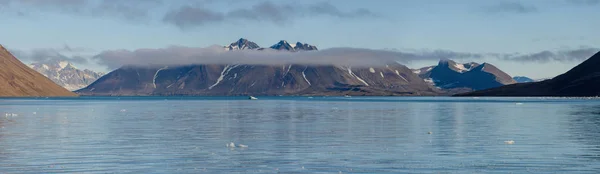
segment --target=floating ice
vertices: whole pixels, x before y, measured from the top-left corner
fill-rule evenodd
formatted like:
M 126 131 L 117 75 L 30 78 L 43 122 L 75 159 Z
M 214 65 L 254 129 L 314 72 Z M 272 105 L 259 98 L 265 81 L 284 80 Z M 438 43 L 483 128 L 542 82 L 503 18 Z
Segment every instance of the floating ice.
M 514 144 L 514 141 L 512 140 L 507 140 L 509 141 L 504 141 L 505 144 Z

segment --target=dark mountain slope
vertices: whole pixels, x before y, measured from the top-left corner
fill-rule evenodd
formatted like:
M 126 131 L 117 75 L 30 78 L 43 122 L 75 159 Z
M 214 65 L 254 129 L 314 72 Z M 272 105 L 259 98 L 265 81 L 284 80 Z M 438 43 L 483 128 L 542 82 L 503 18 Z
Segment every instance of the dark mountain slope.
M 16 58 L 6 49 L 1 44 L 0 47 L 0 96 L 5 97 L 27 97 L 42 96 L 46 97 L 53 96 L 77 96 L 77 95 L 58 85 L 46 77 L 25 65 Z
M 456 95 L 459 96 L 596 96 L 600 95 L 600 51 L 582 63 L 567 72 L 552 79 L 539 82 L 515 84 L 484 90 Z

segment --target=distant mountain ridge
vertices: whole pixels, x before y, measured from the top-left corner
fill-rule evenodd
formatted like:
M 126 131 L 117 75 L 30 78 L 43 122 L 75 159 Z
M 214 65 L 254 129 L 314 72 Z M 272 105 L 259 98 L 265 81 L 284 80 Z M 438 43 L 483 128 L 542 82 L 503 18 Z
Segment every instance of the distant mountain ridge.
M 44 97 L 67 96 L 77 96 L 77 95 L 58 85 L 49 79 L 25 65 L 10 53 L 10 52 L 0 44 L 0 96 L 5 97 Z
M 537 81 L 530 78 L 523 76 L 516 76 L 512 78 L 518 83 L 523 83 L 533 82 Z
M 487 63 L 479 64 L 474 62 L 464 63 L 457 63 L 454 61 L 445 59 L 447 60 L 440 60 L 436 66 L 431 66 L 413 70 L 413 72 L 417 74 L 422 78 L 440 88 L 445 89 L 467 88 L 475 90 L 478 90 L 496 87 L 504 85 L 516 83 L 510 76 L 493 65 Z
M 93 71 L 87 69 L 83 70 L 78 69 L 69 62 L 67 61 L 54 60 L 54 61 L 43 62 L 33 63 L 28 66 L 35 70 L 48 78 L 53 81 L 57 84 L 71 91 L 74 91 L 83 88 L 87 86 L 99 78 L 104 74 L 102 73 L 97 73 Z
M 80 94 L 85 95 L 439 95 L 441 91 L 434 88 L 414 73 L 406 66 L 393 62 L 386 65 L 377 67 L 353 67 L 330 65 L 298 65 L 294 64 L 282 65 L 248 65 L 232 64 L 226 65 L 208 64 L 171 67 L 167 66 L 157 67 L 145 67 L 125 66 L 107 74 L 85 88 L 76 91 Z M 268 48 L 261 48 L 255 43 L 242 38 L 223 48 L 227 50 L 254 50 L 258 51 L 266 49 L 295 52 L 300 51 L 318 51 L 317 47 L 304 43 L 291 44 L 283 40 Z
M 588 59 L 565 73 L 551 79 L 538 82 L 528 83 L 523 83 L 510 85 L 484 90 L 461 94 L 456 96 L 581 96 L 585 97 L 594 96 L 600 96 L 600 67 L 600 51 Z
M 298 51 L 313 51 L 318 50 L 317 47 L 306 43 L 296 42 L 295 44 L 291 44 L 285 40 L 282 40 L 268 48 L 263 48 L 259 46 L 259 45 L 244 38 L 241 38 L 237 41 L 232 43 L 228 46 L 223 47 L 227 50 L 262 50 L 267 49 L 280 50 L 293 51 L 291 52 Z
M 241 38 L 237 41 L 232 43 L 228 46 L 225 47 L 227 51 L 228 50 L 241 50 L 252 49 L 256 49 L 260 48 L 256 43 L 248 41 L 247 39 Z

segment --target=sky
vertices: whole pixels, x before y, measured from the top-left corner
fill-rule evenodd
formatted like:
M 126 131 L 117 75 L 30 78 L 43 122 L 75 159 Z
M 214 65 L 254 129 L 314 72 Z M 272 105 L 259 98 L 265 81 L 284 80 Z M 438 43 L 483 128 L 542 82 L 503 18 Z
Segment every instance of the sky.
M 322 59 L 336 61 L 361 57 L 356 63 L 366 63 L 370 61 L 395 59 L 412 68 L 435 65 L 439 59 L 454 59 L 459 62 L 485 62 L 493 64 L 513 76 L 527 76 L 533 78 L 549 78 L 563 73 L 600 50 L 600 36 L 596 33 L 600 25 L 600 0 L 496 0 L 490 1 L 470 0 L 329 0 L 292 1 L 288 0 L 30 0 L 0 0 L 0 43 L 26 63 L 58 59 L 71 60 L 77 67 L 106 72 L 128 63 L 167 62 L 171 59 L 181 63 L 194 58 L 193 63 L 202 63 L 204 59 L 213 60 L 223 53 L 214 50 L 215 45 L 227 45 L 241 38 L 245 38 L 267 48 L 281 40 L 307 43 L 317 46 L 321 52 L 294 56 L 294 59 Z M 261 57 L 290 56 L 277 53 L 260 53 L 254 55 Z M 244 53 L 228 54 L 226 60 L 238 61 L 233 56 L 251 57 Z

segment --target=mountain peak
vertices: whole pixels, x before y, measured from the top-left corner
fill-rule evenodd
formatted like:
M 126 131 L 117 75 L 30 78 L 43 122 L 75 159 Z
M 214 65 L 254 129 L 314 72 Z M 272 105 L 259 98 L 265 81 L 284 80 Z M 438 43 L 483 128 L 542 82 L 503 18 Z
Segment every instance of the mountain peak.
M 49 61 L 32 63 L 29 67 L 45 76 L 51 80 L 55 83 L 69 90 L 75 90 L 80 89 L 90 84 L 94 81 L 103 75 L 89 70 L 80 70 L 76 68 L 73 64 L 68 61 L 64 60 L 47 60 Z
M 297 50 L 302 50 L 309 51 L 316 50 L 314 51 L 318 50 L 316 46 L 310 45 L 306 43 L 297 42 L 294 47 Z
M 229 46 L 225 47 L 228 50 L 239 50 L 252 49 L 256 49 L 260 47 L 255 43 L 248 40 L 244 38 L 241 38 L 235 42 L 231 43 Z
M 278 43 L 270 47 L 271 48 L 277 50 L 282 50 L 295 51 L 295 48 L 285 40 L 280 40 Z

